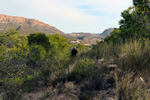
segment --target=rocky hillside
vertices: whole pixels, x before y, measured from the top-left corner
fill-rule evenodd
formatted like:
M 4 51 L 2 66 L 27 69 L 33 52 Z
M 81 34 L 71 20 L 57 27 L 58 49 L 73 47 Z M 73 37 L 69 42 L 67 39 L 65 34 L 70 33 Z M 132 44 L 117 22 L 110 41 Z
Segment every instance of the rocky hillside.
M 30 19 L 22 17 L 13 16 L 3 15 L 5 14 L 0 14 L 0 32 L 3 32 L 4 30 L 15 29 L 20 33 L 18 34 L 27 35 L 32 33 L 41 32 L 47 34 L 47 35 L 53 33 L 51 34 L 58 33 L 63 36 L 67 38 L 69 43 L 73 42 L 71 41 L 77 41 L 77 39 L 80 43 L 85 44 L 96 44 L 98 40 L 99 41 L 102 41 L 104 38 L 104 36 L 96 35 L 98 34 L 86 33 L 78 33 L 66 34 L 58 29 L 54 27 L 44 23 L 35 19 Z
M 110 29 L 105 29 L 101 35 L 102 36 L 107 37 L 105 36 L 110 36 L 110 33 L 115 29 L 113 28 L 108 28 Z
M 81 33 L 74 33 L 68 34 L 68 35 L 73 37 L 81 43 L 84 44 L 96 44 L 98 40 L 99 41 L 103 41 L 104 37 L 105 36 L 101 36 L 96 34 L 89 33 L 85 33 L 79 32 Z
M 58 29 L 54 27 L 44 23 L 35 19 L 30 19 L 22 17 L 12 16 L 11 16 L 0 14 L 0 32 L 5 31 L 3 30 L 8 30 L 12 28 L 13 28 L 19 31 L 20 34 L 27 35 L 31 33 L 40 32 L 48 34 L 53 33 L 58 33 L 62 35 L 64 34 L 63 32 Z

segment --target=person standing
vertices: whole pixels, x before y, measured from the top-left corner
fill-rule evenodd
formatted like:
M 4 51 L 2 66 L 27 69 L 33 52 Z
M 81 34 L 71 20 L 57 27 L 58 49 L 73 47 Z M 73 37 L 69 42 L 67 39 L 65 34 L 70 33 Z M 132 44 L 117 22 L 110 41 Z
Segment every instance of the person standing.
M 76 48 L 74 46 L 73 49 L 71 51 L 71 56 L 74 57 L 76 56 L 78 52 Z

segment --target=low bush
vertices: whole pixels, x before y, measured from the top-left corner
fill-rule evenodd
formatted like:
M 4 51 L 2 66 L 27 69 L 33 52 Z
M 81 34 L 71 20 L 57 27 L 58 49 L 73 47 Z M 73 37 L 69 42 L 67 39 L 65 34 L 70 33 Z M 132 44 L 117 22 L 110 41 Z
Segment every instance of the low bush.
M 122 46 L 122 52 L 124 55 L 124 57 L 121 57 L 119 60 L 119 65 L 123 67 L 124 70 L 129 70 L 138 71 L 146 69 L 149 70 L 150 68 L 150 42 L 149 40 L 141 41 L 136 41 L 138 40 L 131 42 L 127 43 Z
M 78 60 L 78 61 L 73 71 L 69 77 L 69 79 L 75 80 L 76 82 L 80 82 L 83 78 L 88 77 L 90 77 L 91 73 L 91 72 L 94 68 L 94 64 L 95 64 L 94 60 L 93 60 L 89 58 L 86 58 L 82 59 Z
M 139 78 L 141 77 L 135 76 L 135 73 L 131 72 L 133 73 L 128 73 L 123 77 L 122 78 L 119 83 L 119 88 L 118 86 L 119 90 L 118 89 L 119 93 L 119 100 L 149 100 L 149 98 L 147 98 L 149 94 L 146 92 L 146 86 L 144 82 Z

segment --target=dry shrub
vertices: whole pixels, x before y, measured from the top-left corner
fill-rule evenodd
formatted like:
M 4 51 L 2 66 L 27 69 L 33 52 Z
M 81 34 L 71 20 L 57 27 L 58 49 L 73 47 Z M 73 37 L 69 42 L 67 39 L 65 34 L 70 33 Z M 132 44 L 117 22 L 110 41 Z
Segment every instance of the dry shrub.
M 124 69 L 129 70 L 129 69 L 131 70 L 138 71 L 136 70 L 141 70 L 146 69 L 144 68 L 150 69 L 150 65 L 149 67 L 150 63 L 150 41 L 148 40 L 144 40 L 146 41 L 136 41 L 127 43 L 122 46 L 122 54 L 125 54 L 123 58 L 122 56 L 119 61 L 119 65 L 123 67 Z
M 119 90 L 118 89 L 119 95 L 119 100 L 149 100 L 148 95 L 149 95 L 146 91 L 146 85 L 141 79 L 138 74 L 137 76 L 134 75 L 136 74 L 132 72 L 130 73 L 125 74 L 119 82 L 118 86 L 117 86 Z

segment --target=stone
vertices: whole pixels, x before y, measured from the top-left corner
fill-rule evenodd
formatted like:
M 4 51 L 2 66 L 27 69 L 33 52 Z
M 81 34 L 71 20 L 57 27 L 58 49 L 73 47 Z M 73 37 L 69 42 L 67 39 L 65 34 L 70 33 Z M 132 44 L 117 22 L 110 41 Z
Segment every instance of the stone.
M 150 89 L 147 89 L 146 92 L 149 93 L 150 93 Z
M 105 99 L 108 100 L 117 100 L 112 97 L 109 97 Z
M 96 98 L 98 97 L 94 97 L 93 100 L 100 100 Z
M 65 88 L 69 89 L 73 89 L 74 87 L 74 83 L 72 82 L 69 82 L 65 83 Z
M 109 66 L 108 64 L 108 68 L 115 68 L 119 66 L 115 64 L 110 64 Z
M 65 95 L 63 94 L 55 96 L 51 99 L 54 100 L 66 100 Z
M 143 78 L 141 76 L 140 78 L 141 82 L 144 84 L 146 84 Z
M 119 53 L 119 58 L 124 58 L 126 55 L 126 53 L 121 53 L 120 55 Z
M 75 95 L 69 93 L 67 94 L 66 95 L 66 99 L 64 100 L 79 100 L 79 98 Z
M 98 63 L 101 63 L 99 64 L 104 63 L 105 59 L 104 61 L 104 58 L 100 59 L 98 59 Z
M 67 94 L 61 94 L 53 97 L 52 100 L 79 100 L 79 98 L 75 95 L 69 93 Z

